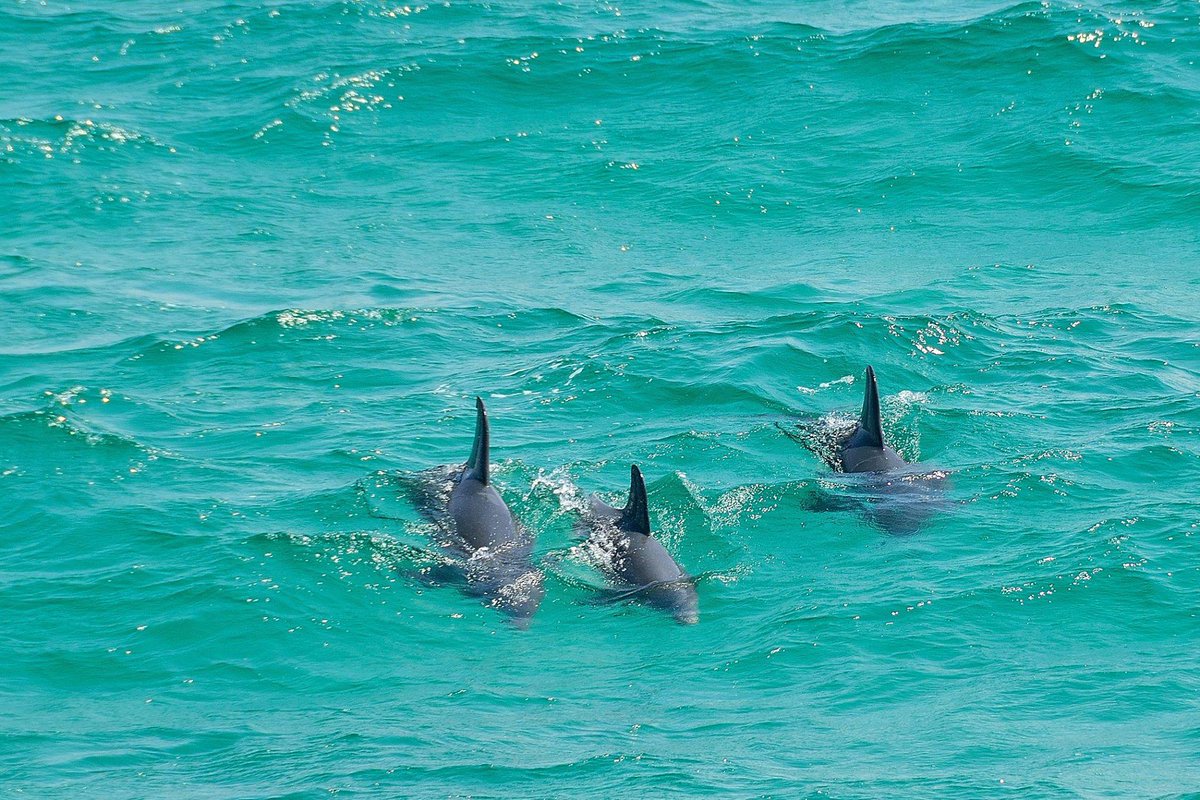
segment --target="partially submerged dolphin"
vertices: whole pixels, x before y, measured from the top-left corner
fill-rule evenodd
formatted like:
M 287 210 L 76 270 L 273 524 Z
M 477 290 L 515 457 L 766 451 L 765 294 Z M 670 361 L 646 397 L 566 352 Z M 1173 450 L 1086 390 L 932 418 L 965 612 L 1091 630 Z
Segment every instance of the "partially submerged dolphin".
M 490 440 L 488 419 L 483 401 L 477 397 L 475 438 L 470 456 L 463 468 L 451 477 L 452 487 L 443 513 L 438 507 L 436 492 L 428 492 L 423 499 L 424 509 L 447 535 L 442 542 L 443 547 L 464 560 L 460 565 L 469 593 L 485 596 L 489 604 L 507 613 L 517 627 L 526 628 L 544 597 L 544 575 L 533 565 L 531 557 L 534 539 L 514 517 L 490 481 Z
M 683 571 L 667 550 L 651 533 L 645 484 L 639 468 L 632 464 L 628 502 L 622 510 L 610 506 L 594 495 L 590 499 L 587 521 L 592 531 L 588 541 L 600 551 L 599 567 L 618 588 L 616 599 L 637 600 L 671 613 L 682 624 L 695 624 L 699 617 L 698 598 L 693 579 Z
M 834 446 L 836 453 L 814 447 L 814 441 L 788 433 L 836 468 L 855 476 L 845 481 L 848 495 L 838 495 L 823 491 L 811 505 L 814 510 L 856 510 L 889 533 L 901 535 L 917 533 L 942 503 L 941 491 L 949 474 L 941 470 L 929 470 L 907 462 L 886 443 L 883 431 L 878 387 L 874 369 L 868 365 L 862 410 L 856 426 Z

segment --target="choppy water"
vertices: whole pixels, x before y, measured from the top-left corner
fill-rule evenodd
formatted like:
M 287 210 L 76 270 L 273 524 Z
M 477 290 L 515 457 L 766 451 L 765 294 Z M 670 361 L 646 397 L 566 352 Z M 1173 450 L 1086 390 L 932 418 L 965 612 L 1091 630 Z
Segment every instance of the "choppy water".
M 1200 311 L 1200 8 L 1194 3 L 623 3 L 46 2 L 0 6 L 0 496 L 0 779 L 6 795 L 136 797 L 474 796 L 1183 797 L 1200 787 Z M 498 487 L 537 538 L 548 595 L 530 630 L 517 632 L 476 598 L 420 578 L 430 559 L 426 524 L 399 490 L 407 475 L 467 457 L 476 393 L 489 402 Z M 812 497 L 848 487 L 779 428 L 857 409 L 866 363 L 879 371 L 888 434 L 904 456 L 953 472 L 944 506 L 916 536 L 890 537 L 853 511 L 813 512 Z M 650 608 L 593 603 L 601 581 L 576 548 L 575 511 L 593 490 L 622 501 L 631 460 L 645 470 L 658 535 L 699 582 L 701 624 L 684 627 Z

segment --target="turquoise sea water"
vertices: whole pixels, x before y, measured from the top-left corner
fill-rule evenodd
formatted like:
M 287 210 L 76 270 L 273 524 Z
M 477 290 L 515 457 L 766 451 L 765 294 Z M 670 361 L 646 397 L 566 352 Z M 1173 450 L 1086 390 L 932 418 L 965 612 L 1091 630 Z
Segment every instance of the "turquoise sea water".
M 1200 785 L 1200 515 L 1200 6 L 1193 2 L 441 2 L 43 1 L 0 5 L 0 758 L 2 794 L 38 797 L 1192 797 Z M 491 410 L 496 485 L 537 537 L 548 596 L 527 632 L 468 595 L 415 575 L 429 560 L 428 526 L 398 489 L 413 472 L 467 458 L 477 393 Z M 903 455 L 953 472 L 945 500 L 919 534 L 893 537 L 852 511 L 812 511 L 812 497 L 848 486 L 782 430 L 816 416 L 831 425 L 858 408 L 867 363 L 879 372 L 888 435 Z M 602 579 L 577 558 L 574 514 L 591 491 L 622 501 L 631 461 L 644 468 L 657 535 L 699 580 L 700 624 L 683 627 L 652 608 L 594 603 Z

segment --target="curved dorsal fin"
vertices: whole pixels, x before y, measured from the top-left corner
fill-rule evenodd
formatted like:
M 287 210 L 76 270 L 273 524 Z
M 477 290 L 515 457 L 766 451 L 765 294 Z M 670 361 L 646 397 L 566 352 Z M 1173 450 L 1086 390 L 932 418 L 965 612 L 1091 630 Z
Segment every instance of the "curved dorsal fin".
M 622 511 L 618 526 L 622 530 L 650 535 L 647 494 L 643 477 L 637 465 L 631 465 L 631 480 L 628 500 L 625 507 Z
M 477 397 L 476 402 L 477 416 L 474 442 L 471 454 L 467 462 L 467 471 L 466 476 L 474 479 L 486 485 L 489 481 L 489 466 L 490 448 L 489 425 L 485 407 L 481 398 Z
M 880 448 L 884 447 L 884 440 L 882 428 L 878 389 L 875 373 L 872 367 L 868 366 L 866 370 L 866 385 L 862 410 L 857 427 L 847 443 L 847 448 L 862 447 L 871 447 Z

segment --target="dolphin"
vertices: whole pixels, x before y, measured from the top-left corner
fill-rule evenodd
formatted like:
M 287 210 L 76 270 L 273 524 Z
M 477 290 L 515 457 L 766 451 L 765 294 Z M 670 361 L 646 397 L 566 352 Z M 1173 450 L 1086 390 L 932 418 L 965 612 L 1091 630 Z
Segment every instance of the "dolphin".
M 436 507 L 439 497 L 431 490 L 423 497 L 429 515 L 446 535 L 442 543 L 446 550 L 462 558 L 458 566 L 466 579 L 467 592 L 485 597 L 490 605 L 504 611 L 518 628 L 526 628 L 544 598 L 544 575 L 532 563 L 533 538 L 516 519 L 490 481 L 490 436 L 488 419 L 483 401 L 477 397 L 475 438 L 470 456 L 465 465 L 450 476 L 451 486 L 444 513 Z
M 637 600 L 669 612 L 682 624 L 695 624 L 699 618 L 699 602 L 693 579 L 685 573 L 666 549 L 651 533 L 646 489 L 642 474 L 636 465 L 631 465 L 631 480 L 627 504 L 621 509 L 611 507 L 594 494 L 589 500 L 589 514 L 585 518 L 591 533 L 587 542 L 599 551 L 598 566 L 618 588 L 615 598 Z
M 930 470 L 908 462 L 886 443 L 882 427 L 878 386 L 874 369 L 870 365 L 866 369 L 866 384 L 861 414 L 853 429 L 835 443 L 831 453 L 810 431 L 810 436 L 798 436 L 785 430 L 787 434 L 820 456 L 836 470 L 852 475 L 844 481 L 847 494 L 832 494 L 822 489 L 810 502 L 812 510 L 856 510 L 886 532 L 897 535 L 910 535 L 919 532 L 943 501 L 940 490 L 945 486 L 948 473 L 943 470 Z

